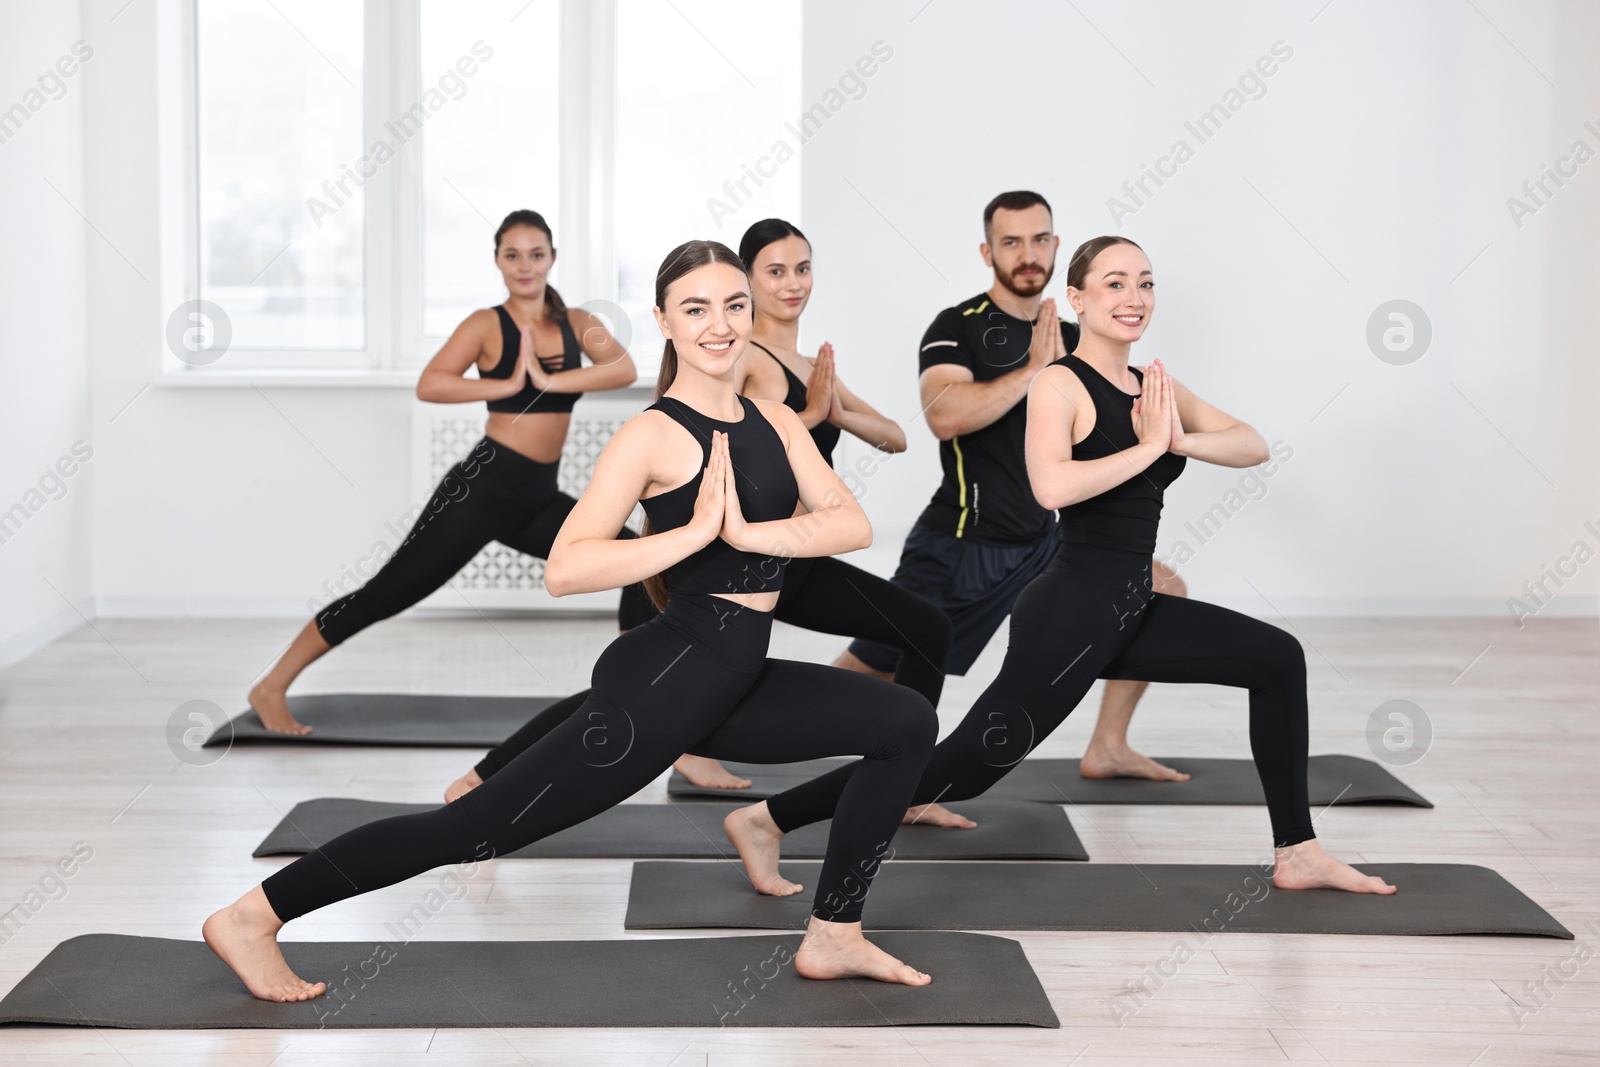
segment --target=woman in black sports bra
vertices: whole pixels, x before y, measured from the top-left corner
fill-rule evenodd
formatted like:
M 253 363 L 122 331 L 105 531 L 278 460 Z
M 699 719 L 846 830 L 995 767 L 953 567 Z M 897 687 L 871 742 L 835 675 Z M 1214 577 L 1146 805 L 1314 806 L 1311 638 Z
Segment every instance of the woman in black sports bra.
M 1142 370 L 1128 365 L 1130 347 L 1142 337 L 1154 307 L 1153 275 L 1143 251 L 1126 237 L 1106 236 L 1083 243 L 1069 261 L 1066 290 L 1082 329 L 1076 352 L 1070 355 L 1052 327 L 1058 358 L 1035 376 L 1029 390 L 1026 459 L 1031 489 L 1042 506 L 1059 509 L 1061 543 L 1050 565 L 1018 596 L 1011 616 L 1009 645 L 1000 671 L 959 724 L 937 746 L 917 789 L 917 804 L 931 806 L 977 797 L 996 784 L 1060 726 L 1098 678 L 1223 685 L 1248 691 L 1249 741 L 1267 807 L 1275 852 L 1274 887 L 1281 889 L 1331 888 L 1360 893 L 1394 893 L 1382 878 L 1363 874 L 1324 851 L 1315 834 L 1307 787 L 1309 708 L 1305 656 L 1298 639 L 1283 629 L 1221 606 L 1152 591 L 1151 566 L 1165 490 L 1192 459 L 1234 468 L 1256 465 L 1268 457 L 1267 444 L 1253 428 L 1208 404 L 1171 378 L 1159 359 Z M 847 765 L 745 810 L 776 828 L 769 840 L 830 816 L 853 772 Z M 775 867 L 752 873 L 752 885 L 775 875 Z
M 832 454 L 844 427 L 887 453 L 905 450 L 902 428 L 850 393 L 834 375 L 831 345 L 824 345 L 813 365 L 797 353 L 798 322 L 812 288 L 811 249 L 806 237 L 788 221 L 767 218 L 752 225 L 741 238 L 740 257 L 750 268 L 755 318 L 751 345 L 736 369 L 739 392 L 744 396 L 781 402 L 799 415 L 825 460 L 832 466 Z M 938 706 L 952 631 L 947 615 L 934 603 L 883 578 L 833 557 L 796 558 L 789 563 L 776 617 L 781 621 L 814 631 L 879 641 L 902 650 L 893 681 L 913 689 Z M 445 790 L 447 802 L 482 783 L 580 707 L 589 694 L 585 690 L 548 706 Z M 686 753 L 673 766 L 696 786 L 735 789 L 749 788 L 751 781 L 734 775 L 714 760 Z M 803 381 L 793 367 L 805 368 L 809 379 Z
M 580 393 L 625 387 L 637 377 L 631 358 L 591 313 L 567 307 L 545 277 L 556 259 L 550 227 L 539 213 L 521 209 L 507 216 L 495 234 L 496 261 L 510 296 L 502 306 L 473 312 L 456 330 L 423 371 L 416 390 L 420 400 L 442 403 L 488 402 L 489 415 L 484 438 L 445 475 L 402 544 L 366 584 L 325 606 L 304 628 L 266 676 L 250 690 L 249 702 L 267 729 L 292 734 L 307 734 L 311 728 L 293 720 L 285 692 L 305 667 L 354 634 L 421 601 L 443 585 L 492 540 L 539 558 L 548 558 L 554 538 L 576 501 L 557 488 L 558 463 L 574 404 Z M 625 630 L 654 614 L 641 586 L 623 590 L 618 620 Z M 476 363 L 477 380 L 464 375 Z
M 928 701 L 904 686 L 822 665 L 766 658 L 772 622 L 787 559 L 850 551 L 870 544 L 872 530 L 855 498 L 819 455 L 798 418 L 781 404 L 740 397 L 733 381 L 750 332 L 748 279 L 736 254 L 719 244 L 697 240 L 669 253 L 656 278 L 657 319 L 667 340 L 656 404 L 628 421 L 606 445 L 588 486 L 552 549 L 545 582 L 554 595 L 603 589 L 643 579 L 665 603 L 662 614 L 616 638 L 597 659 L 583 710 L 517 757 L 498 776 L 448 806 L 365 824 L 334 839 L 278 871 L 203 924 L 204 939 L 258 999 L 304 1001 L 326 993 L 326 985 L 293 974 L 275 940 L 284 923 L 340 900 L 400 882 L 436 867 L 505 855 L 606 810 L 637 792 L 687 749 L 713 757 L 773 762 L 852 754 L 864 756 L 837 808 L 805 936 L 793 959 L 797 974 L 814 980 L 857 976 L 920 987 L 932 979 L 867 942 L 860 929 L 863 904 L 934 743 L 938 721 Z M 637 539 L 616 539 L 636 501 L 644 505 L 654 532 Z M 758 866 L 744 827 L 730 823 L 729 831 L 747 864 Z M 801 886 L 766 884 L 765 891 L 798 892 Z
M 811 244 L 792 223 L 776 218 L 759 221 L 746 230 L 739 247 L 740 256 L 750 268 L 755 306 L 755 320 L 751 344 L 754 349 L 741 364 L 740 393 L 750 397 L 780 400 L 800 415 L 829 464 L 843 429 L 884 452 L 897 453 L 906 450 L 905 433 L 895 421 L 884 416 L 847 389 L 836 375 L 832 344 L 823 344 L 813 361 L 798 352 L 799 320 L 809 302 L 813 284 Z

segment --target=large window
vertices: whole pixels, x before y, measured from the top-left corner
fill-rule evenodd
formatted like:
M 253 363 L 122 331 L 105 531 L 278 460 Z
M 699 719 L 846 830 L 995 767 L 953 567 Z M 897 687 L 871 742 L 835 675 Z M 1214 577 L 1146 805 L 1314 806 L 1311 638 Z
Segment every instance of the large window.
M 202 298 L 223 309 L 232 341 L 217 369 L 415 370 L 468 313 L 505 299 L 493 258 L 493 234 L 503 216 L 521 207 L 540 211 L 554 227 L 559 260 L 552 279 L 569 303 L 594 305 L 624 335 L 631 319 L 635 360 L 647 380 L 658 352 L 650 312 L 655 267 L 672 245 L 705 236 L 736 245 L 746 225 L 768 215 L 798 216 L 799 150 L 784 124 L 800 112 L 800 0 L 751 3 L 715 0 L 192 0 L 193 70 L 185 98 L 194 136 L 185 140 L 195 185 L 185 201 L 191 250 L 182 299 Z M 168 369 L 205 373 L 206 369 L 169 360 Z M 775 161 L 772 148 L 785 139 L 792 148 Z
M 449 102 L 429 119 L 423 134 L 422 188 L 423 238 L 423 335 L 435 338 L 446 337 L 465 316 L 504 297 L 502 279 L 493 262 L 493 232 L 512 210 L 527 208 L 540 212 L 555 228 L 559 223 L 559 29 L 557 0 L 533 0 L 509 23 L 506 4 L 495 0 L 425 0 L 421 7 L 423 89 L 443 88 Z M 550 281 L 559 284 L 563 246 Z
M 365 221 L 357 190 L 346 175 L 363 153 L 363 11 L 355 0 L 205 0 L 198 5 L 197 64 L 199 296 L 225 309 L 231 323 L 233 350 L 360 350 L 364 348 Z M 308 215 L 318 201 L 329 206 L 326 214 Z

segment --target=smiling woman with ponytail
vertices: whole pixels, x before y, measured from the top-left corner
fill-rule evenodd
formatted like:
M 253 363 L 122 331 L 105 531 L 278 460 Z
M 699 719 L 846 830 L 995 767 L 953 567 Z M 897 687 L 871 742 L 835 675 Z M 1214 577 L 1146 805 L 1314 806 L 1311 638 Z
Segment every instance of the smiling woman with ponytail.
M 750 347 L 737 366 L 738 390 L 745 397 L 782 402 L 795 412 L 828 462 L 843 429 L 890 453 L 906 447 L 901 428 L 850 392 L 834 374 L 833 345 L 823 343 L 814 362 L 798 352 L 798 326 L 813 289 L 812 246 L 796 226 L 779 218 L 754 222 L 741 239 L 740 258 L 749 267 L 754 318 Z M 938 707 L 953 630 L 945 612 L 926 597 L 832 556 L 793 559 L 787 567 L 775 618 L 801 628 L 879 643 L 898 652 L 893 681 L 912 688 Z M 587 694 L 576 694 L 552 705 L 490 752 L 445 791 L 448 801 L 486 780 L 551 727 L 554 717 L 575 712 Z M 750 780 L 734 775 L 714 760 L 685 753 L 673 768 L 696 786 L 736 790 L 750 788 Z M 676 371 L 676 354 L 668 340 L 655 395 L 664 395 Z M 643 583 L 656 609 L 664 607 L 667 587 L 659 575 Z
M 278 872 L 203 924 L 205 940 L 256 997 L 274 1001 L 304 1001 L 324 994 L 326 984 L 291 972 L 275 940 L 284 923 L 335 902 L 396 883 L 444 864 L 507 854 L 597 814 L 634 795 L 687 750 L 713 758 L 782 762 L 846 755 L 863 756 L 834 818 L 805 936 L 794 960 L 797 973 L 812 980 L 856 976 L 920 986 L 932 979 L 874 946 L 861 933 L 862 906 L 933 746 L 938 722 L 929 701 L 906 687 L 831 667 L 766 658 L 786 558 L 823 556 L 868 546 L 872 531 L 857 501 L 822 458 L 800 418 L 781 403 L 749 400 L 736 392 L 737 368 L 751 332 L 749 281 L 739 258 L 721 244 L 695 240 L 672 251 L 657 274 L 655 317 L 669 344 L 658 401 L 620 427 L 599 457 L 592 479 L 555 540 L 545 581 L 554 596 L 610 588 L 664 574 L 670 595 L 662 614 L 616 638 L 597 659 L 584 705 L 484 784 L 444 808 L 371 822 L 336 838 Z M 771 864 L 779 835 L 759 804 L 730 816 L 724 825 L 756 889 L 781 896 L 801 891 Z M 635 540 L 616 537 L 637 504 L 645 506 L 655 532 Z M 604 754 L 592 749 L 596 729 L 608 740 Z M 620 757 L 610 740 L 626 738 Z
M 500 306 L 476 311 L 462 322 L 422 372 L 417 388 L 418 399 L 439 403 L 487 402 L 488 418 L 483 439 L 446 474 L 401 545 L 364 586 L 333 601 L 308 622 L 276 664 L 249 693 L 249 702 L 268 731 L 307 734 L 311 728 L 295 721 L 287 703 L 287 689 L 309 664 L 365 628 L 414 605 L 445 584 L 486 545 L 495 541 L 537 558 L 548 558 L 557 533 L 576 501 L 558 489 L 558 463 L 576 400 L 582 393 L 628 386 L 637 377 L 631 359 L 593 314 L 567 307 L 546 278 L 556 259 L 551 230 L 540 213 L 523 209 L 509 214 L 494 234 L 494 255 L 509 296 Z M 618 622 L 625 629 L 653 615 L 645 592 L 637 585 L 622 594 Z

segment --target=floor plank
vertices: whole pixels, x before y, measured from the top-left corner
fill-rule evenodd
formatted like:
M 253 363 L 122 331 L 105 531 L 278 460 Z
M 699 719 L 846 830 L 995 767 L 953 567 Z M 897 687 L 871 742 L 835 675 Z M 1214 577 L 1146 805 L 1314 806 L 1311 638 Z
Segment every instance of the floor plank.
M 1386 938 L 1232 934 L 1212 939 L 1156 987 L 1146 976 L 1172 952 L 1177 934 L 1012 933 L 1024 946 L 1064 1024 L 1060 1031 L 941 1027 L 862 1031 L 528 1030 L 165 1033 L 28 1028 L 0 1031 L 0 1061 L 26 1063 L 322 1065 L 559 1064 L 787 1064 L 1156 1063 L 1476 1064 L 1594 1063 L 1600 1042 L 1600 969 L 1579 948 L 1600 946 L 1600 803 L 1593 705 L 1600 688 L 1600 634 L 1593 620 L 1531 619 L 1523 631 L 1494 619 L 1302 619 L 1293 622 L 1309 652 L 1312 751 L 1368 755 L 1367 720 L 1385 700 L 1409 699 L 1430 717 L 1434 739 L 1422 759 L 1395 772 L 1438 805 L 1434 810 L 1336 807 L 1317 813 L 1317 831 L 1329 850 L 1359 862 L 1473 862 L 1497 869 L 1579 935 L 1580 944 L 1517 938 Z M 204 916 L 289 860 L 252 860 L 248 852 L 295 802 L 317 795 L 429 801 L 477 758 L 468 750 L 239 747 L 200 763 L 169 746 L 168 723 L 190 701 L 209 701 L 219 716 L 238 712 L 246 686 L 293 634 L 281 621 L 109 620 L 79 629 L 0 675 L 0 908 L 44 885 L 52 898 L 0 944 L 0 989 L 8 989 L 62 938 L 99 931 L 193 938 Z M 563 694 L 585 686 L 590 663 L 614 632 L 608 619 L 398 620 L 361 635 L 308 671 L 299 691 L 368 690 Z M 610 939 L 641 936 L 622 931 L 630 865 L 626 861 L 556 860 L 485 865 L 417 936 L 441 939 Z M 1270 853 L 1265 809 L 1108 806 L 1070 812 L 1096 861 L 1140 863 L 1256 863 Z M 1135 720 L 1134 743 L 1155 755 L 1249 756 L 1245 697 L 1218 687 L 1153 686 Z M 375 938 L 440 878 L 436 872 L 303 918 L 285 932 L 290 940 Z M 966 677 L 949 679 L 940 719 L 948 730 L 997 671 L 1005 642 L 997 639 Z M 840 640 L 779 626 L 773 655 L 827 662 L 840 650 Z M 1070 757 L 1080 752 L 1099 702 L 1099 687 L 1039 754 Z M 79 842 L 94 852 L 58 890 L 46 870 Z M 1128 992 L 1143 980 L 1155 991 L 1130 1012 Z M 631 800 L 660 802 L 665 776 Z

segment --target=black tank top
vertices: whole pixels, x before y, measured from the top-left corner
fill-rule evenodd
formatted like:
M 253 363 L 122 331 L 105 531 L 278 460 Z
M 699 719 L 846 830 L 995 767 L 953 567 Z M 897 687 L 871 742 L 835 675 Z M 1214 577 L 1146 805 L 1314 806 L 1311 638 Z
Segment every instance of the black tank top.
M 487 401 L 488 411 L 532 414 L 570 412 L 581 393 L 541 392 L 529 382 L 525 382 L 523 388 L 513 396 Z M 480 371 L 480 378 L 508 380 L 516 364 L 521 345 L 521 330 L 503 305 L 495 308 L 500 322 L 502 337 L 502 355 L 492 371 Z M 564 349 L 560 355 L 538 356 L 540 364 L 548 374 L 581 367 L 581 348 L 567 317 L 564 313 L 559 320 Z
M 703 463 L 691 481 L 641 502 L 655 532 L 683 527 L 690 521 L 711 450 L 712 431 L 726 432 L 740 506 L 746 521 L 757 522 L 785 519 L 793 516 L 798 502 L 798 490 L 782 439 L 749 398 L 738 397 L 745 416 L 739 423 L 711 419 L 671 396 L 663 396 L 646 410 L 660 410 L 689 430 L 702 445 Z M 668 591 L 684 593 L 734 593 L 779 591 L 782 587 L 783 557 L 738 551 L 720 537 L 667 570 Z
M 797 413 L 803 411 L 807 402 L 807 385 L 769 349 L 753 340 L 751 344 L 767 353 L 782 368 L 788 383 L 788 391 L 783 403 Z M 809 431 L 819 451 L 830 467 L 833 466 L 833 451 L 841 437 L 841 428 L 825 419 Z
M 1085 544 L 1151 555 L 1154 551 L 1165 489 L 1183 472 L 1187 458 L 1167 452 L 1149 467 L 1099 495 L 1059 509 L 1061 540 L 1068 544 Z M 1138 442 L 1130 414 L 1136 397 L 1125 393 L 1093 367 L 1072 354 L 1051 364 L 1070 368 L 1080 378 L 1093 401 L 1096 414 L 1095 427 L 1084 441 L 1072 445 L 1073 461 L 1099 459 L 1136 446 Z M 1130 368 L 1143 386 L 1142 371 Z

